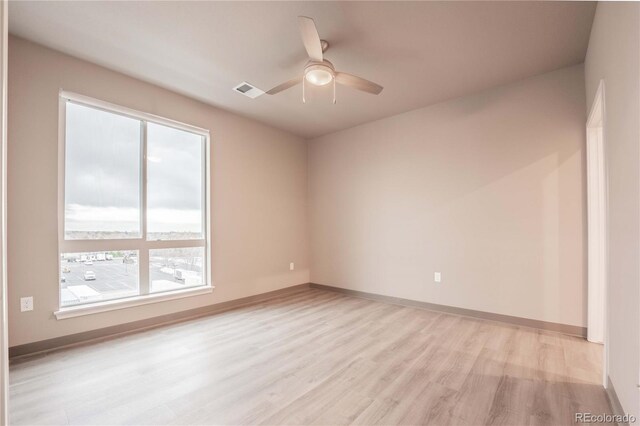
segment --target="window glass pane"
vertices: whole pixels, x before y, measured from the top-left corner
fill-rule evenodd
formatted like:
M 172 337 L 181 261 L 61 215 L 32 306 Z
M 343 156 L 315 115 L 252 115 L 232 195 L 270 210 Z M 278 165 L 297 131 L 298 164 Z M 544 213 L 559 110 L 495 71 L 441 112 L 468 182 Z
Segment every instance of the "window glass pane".
M 194 248 L 158 249 L 150 250 L 150 277 L 151 283 L 150 290 L 152 293 L 175 290 L 191 287 L 204 285 L 203 273 L 204 247 L 196 247 Z
M 90 239 L 141 238 L 140 212 L 141 173 L 140 169 L 141 141 L 141 124 L 138 120 L 69 102 L 66 105 L 65 172 L 65 239 Z
M 203 210 L 204 206 L 203 187 L 204 170 L 203 165 L 204 137 L 188 132 L 148 122 L 147 127 L 147 238 L 150 240 L 203 239 Z
M 61 254 L 61 292 L 60 296 L 62 307 L 134 296 L 139 294 L 138 251 L 108 251 L 104 252 L 65 253 Z

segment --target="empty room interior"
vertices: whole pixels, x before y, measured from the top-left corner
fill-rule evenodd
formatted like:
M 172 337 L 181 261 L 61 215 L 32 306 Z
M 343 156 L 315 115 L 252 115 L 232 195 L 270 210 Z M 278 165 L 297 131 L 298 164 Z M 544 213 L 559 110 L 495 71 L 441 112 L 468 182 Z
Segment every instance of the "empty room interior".
M 2 1 L 0 7 L 0 220 L 0 425 L 511 425 L 640 424 L 640 2 L 163 1 Z

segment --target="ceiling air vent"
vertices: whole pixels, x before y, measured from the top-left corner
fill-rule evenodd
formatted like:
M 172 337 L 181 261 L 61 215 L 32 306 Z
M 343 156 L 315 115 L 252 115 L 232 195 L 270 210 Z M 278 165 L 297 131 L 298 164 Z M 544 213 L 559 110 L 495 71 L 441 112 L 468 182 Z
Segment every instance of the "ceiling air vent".
M 246 82 L 242 82 L 233 89 L 233 90 L 253 99 L 265 93 L 265 92 Z

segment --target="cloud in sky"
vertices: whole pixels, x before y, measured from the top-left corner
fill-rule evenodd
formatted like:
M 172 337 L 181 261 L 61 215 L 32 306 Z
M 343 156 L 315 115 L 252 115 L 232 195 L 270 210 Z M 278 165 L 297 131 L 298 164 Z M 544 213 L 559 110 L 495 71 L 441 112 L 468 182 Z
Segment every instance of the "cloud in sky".
M 191 210 L 195 209 L 200 210 L 202 206 L 203 158 L 203 141 L 201 136 L 160 125 L 149 123 L 147 127 L 148 142 L 147 157 L 153 160 L 147 163 L 148 175 L 148 208 L 165 208 Z
M 124 116 L 108 113 L 69 102 L 66 111 L 65 174 L 65 200 L 67 204 L 95 207 L 121 207 L 140 208 L 140 157 L 141 153 L 140 122 Z
M 65 197 L 67 211 L 92 212 L 90 216 L 83 214 L 69 220 L 84 222 L 95 222 L 111 220 L 129 222 L 141 204 L 141 122 L 128 117 L 91 108 L 69 102 L 67 106 L 66 142 Z M 149 224 L 151 228 L 153 217 L 162 218 L 163 223 L 173 222 L 177 224 L 182 221 L 191 222 L 202 207 L 203 157 L 203 140 L 201 136 L 160 125 L 147 123 L 147 173 L 148 179 L 147 192 Z

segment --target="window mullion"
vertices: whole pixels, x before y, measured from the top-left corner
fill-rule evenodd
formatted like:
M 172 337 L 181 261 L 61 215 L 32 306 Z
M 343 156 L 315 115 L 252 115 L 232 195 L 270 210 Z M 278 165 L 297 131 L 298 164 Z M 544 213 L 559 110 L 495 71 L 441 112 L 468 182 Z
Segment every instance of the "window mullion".
M 123 250 L 127 251 L 134 250 L 139 250 L 141 243 L 141 239 L 118 239 L 110 240 L 104 239 L 106 240 L 61 240 L 59 243 L 59 249 L 60 253 L 71 252 L 87 252 L 110 251 L 118 251 Z
M 147 122 L 141 119 L 141 137 L 142 141 L 141 146 L 142 152 L 141 159 L 142 163 L 141 166 L 141 210 L 142 242 L 139 252 L 139 291 L 141 295 L 149 294 L 150 290 L 149 261 L 149 249 L 146 244 L 147 238 L 147 151 Z
M 144 241 L 145 246 L 151 249 L 176 248 L 206 247 L 207 243 L 206 239 L 199 239 L 197 240 L 162 240 Z

